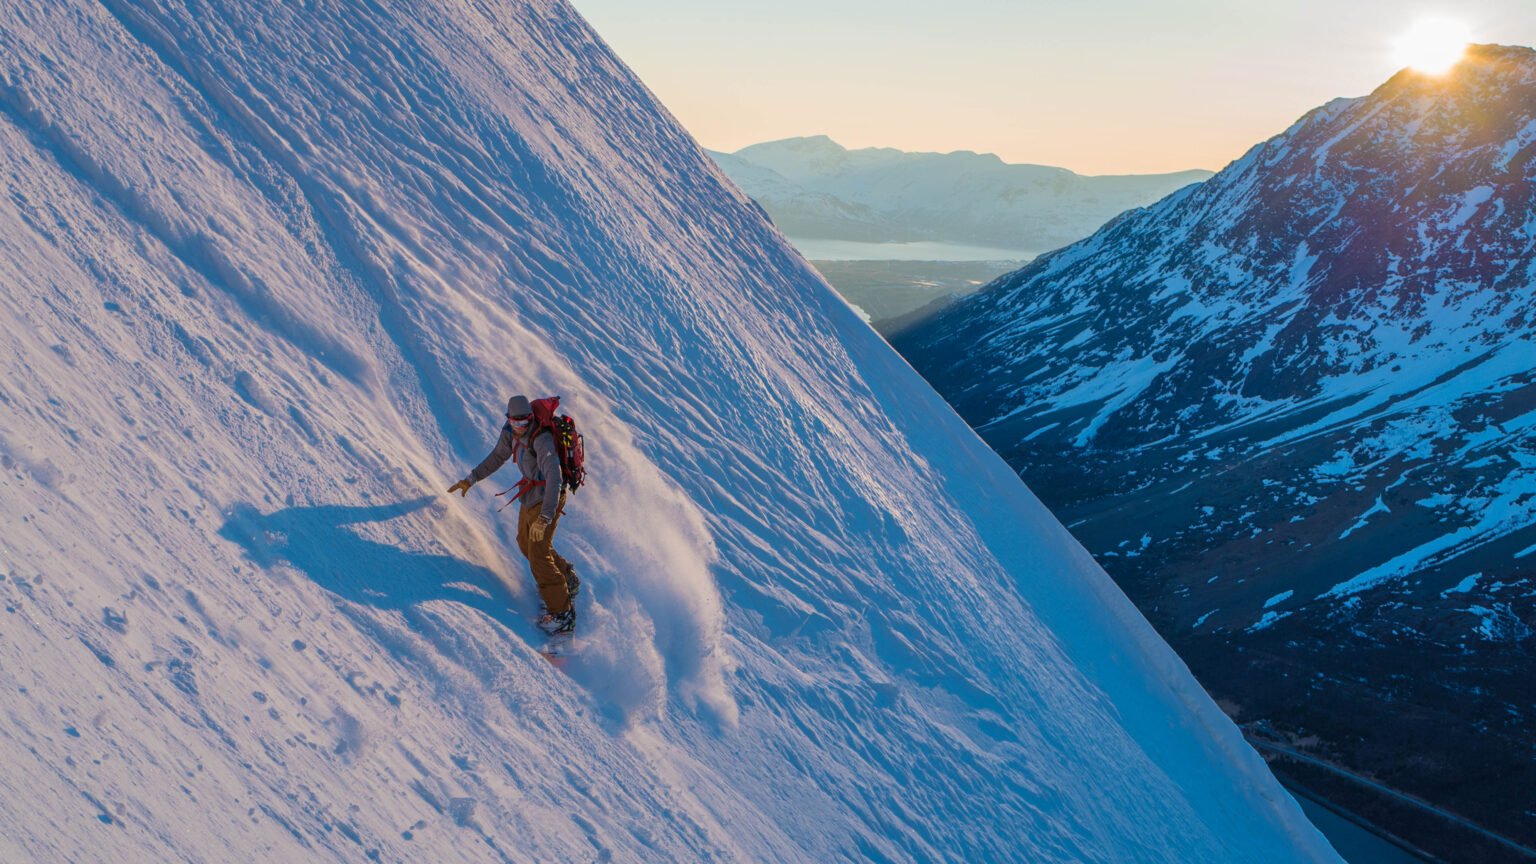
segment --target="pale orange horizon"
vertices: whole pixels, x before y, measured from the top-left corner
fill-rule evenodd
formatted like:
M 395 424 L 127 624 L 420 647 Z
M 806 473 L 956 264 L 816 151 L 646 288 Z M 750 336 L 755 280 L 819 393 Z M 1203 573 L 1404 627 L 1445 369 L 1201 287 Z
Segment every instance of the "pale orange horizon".
M 716 0 L 664 0 L 640 5 L 614 0 L 573 0 L 579 10 L 704 147 L 727 152 L 767 140 L 825 134 L 847 148 L 890 147 L 911 151 L 993 152 L 1008 162 L 1059 166 L 1087 175 L 1170 172 L 1198 168 L 1217 170 L 1333 98 L 1366 95 L 1403 66 L 1394 43 L 1427 17 L 1463 21 L 1470 41 L 1536 45 L 1536 3 L 1529 0 L 1465 0 L 1455 5 L 1364 0 L 1343 10 L 1321 0 L 1299 0 L 1282 8 L 1235 9 L 1216 0 L 1192 0 L 1178 4 L 1100 0 L 1044 10 L 998 0 L 956 0 L 944 9 L 844 0 L 783 0 L 771 10 Z

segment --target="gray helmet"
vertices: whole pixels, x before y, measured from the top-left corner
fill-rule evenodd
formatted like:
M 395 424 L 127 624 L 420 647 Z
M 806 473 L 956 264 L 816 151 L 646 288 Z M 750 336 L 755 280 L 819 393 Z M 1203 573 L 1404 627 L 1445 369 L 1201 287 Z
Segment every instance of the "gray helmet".
M 516 417 L 529 415 L 533 412 L 529 401 L 524 395 L 517 395 L 510 398 L 507 407 L 506 413 L 508 417 Z

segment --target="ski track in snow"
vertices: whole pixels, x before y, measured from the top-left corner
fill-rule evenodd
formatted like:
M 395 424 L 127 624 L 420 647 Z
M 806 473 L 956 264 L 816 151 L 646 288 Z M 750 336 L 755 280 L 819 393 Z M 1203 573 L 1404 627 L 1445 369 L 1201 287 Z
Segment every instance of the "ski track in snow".
M 0 300 L 7 323 L 0 395 L 0 600 L 0 754 L 0 851 L 7 860 L 791 860 L 1278 861 L 1335 859 L 1250 750 L 1124 598 L 1006 468 L 796 255 L 564 3 L 203 4 L 19 0 L 0 9 Z M 511 467 L 461 499 L 440 492 L 490 448 L 508 392 L 559 393 L 587 435 L 592 482 L 572 497 L 557 540 L 584 577 L 582 654 L 563 676 L 538 657 L 529 624 L 538 601 L 493 492 L 515 481 Z

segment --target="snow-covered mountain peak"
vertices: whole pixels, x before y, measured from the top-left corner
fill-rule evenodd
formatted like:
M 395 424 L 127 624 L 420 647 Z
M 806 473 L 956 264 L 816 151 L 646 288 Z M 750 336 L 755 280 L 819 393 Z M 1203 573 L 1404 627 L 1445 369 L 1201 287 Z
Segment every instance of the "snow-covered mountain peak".
M 1330 101 L 1205 182 L 1118 217 L 1090 238 L 1040 258 L 895 342 L 1085 541 L 1217 690 L 1251 714 L 1316 724 L 1319 713 L 1286 707 L 1322 699 L 1336 708 L 1332 742 L 1381 742 L 1367 771 L 1396 770 L 1421 755 L 1398 743 L 1444 730 L 1411 727 L 1415 716 L 1478 731 L 1447 741 L 1443 762 L 1471 763 L 1527 733 L 1523 722 L 1484 731 L 1480 717 L 1524 702 L 1530 689 L 1500 668 L 1520 666 L 1533 619 L 1529 556 L 1536 547 L 1536 482 L 1532 362 L 1536 352 L 1536 157 L 1536 51 L 1478 45 L 1444 78 L 1405 70 L 1366 97 Z M 1455 666 L 1411 696 L 1379 690 L 1381 680 Z M 1463 651 L 1491 658 L 1474 671 L 1453 658 Z M 1408 774 L 1442 791 L 1443 777 Z M 1484 693 L 1474 701 L 1445 696 L 1448 691 Z
M 826 134 L 794 137 L 751 145 L 740 151 L 747 154 L 778 151 L 825 156 L 841 155 L 849 151 L 827 135 Z
M 954 170 L 965 168 L 980 170 L 999 168 L 1007 164 L 996 154 L 962 150 L 943 153 L 933 152 L 911 152 L 889 147 L 871 147 L 849 150 L 825 135 L 783 139 L 751 145 L 731 154 L 754 164 L 770 168 L 787 177 L 800 180 L 842 172 L 861 171 L 892 166 L 945 165 Z M 1065 173 L 1065 169 L 1045 168 L 1041 166 L 1015 166 Z
M 1113 246 L 1155 234 L 1157 251 L 1126 258 L 1113 268 L 1137 286 L 1097 327 L 1054 331 L 1108 359 L 1126 348 L 1160 359 L 1154 377 L 1133 377 L 1083 434 L 1129 435 L 1144 443 L 1215 427 L 1250 410 L 1246 402 L 1199 399 L 1212 414 L 1203 424 L 1145 404 L 1167 423 L 1121 409 L 1155 379 L 1168 384 L 1186 373 L 1162 365 L 1171 352 L 1225 332 L 1243 399 L 1372 393 L 1356 410 L 1370 409 L 1418 377 L 1367 378 L 1371 370 L 1409 362 L 1446 370 L 1458 365 L 1466 344 L 1483 342 L 1482 322 L 1518 306 L 1524 280 L 1526 218 L 1536 118 L 1531 50 L 1485 47 L 1473 52 L 1453 80 L 1425 84 L 1418 73 L 1402 73 L 1368 97 L 1331 103 L 1252 151 L 1206 183 L 1190 187 L 1151 208 L 1126 214 L 1091 239 L 1035 262 L 992 294 L 953 314 L 951 321 L 988 309 L 1041 308 L 1060 301 L 1054 292 L 1038 292 L 1036 279 L 1052 280 L 1096 307 L 1113 295 L 1102 280 L 1090 288 L 1073 287 L 1072 278 Z M 1056 319 L 1004 313 L 995 336 L 1001 346 Z M 1097 382 L 1081 393 L 1091 400 L 1107 383 L 1081 363 L 1082 348 L 1053 361 L 1073 380 Z M 989 408 L 987 421 L 1006 416 L 1024 399 L 1043 409 L 1037 386 Z M 1311 325 L 1332 318 L 1340 350 L 1321 349 Z M 1128 302 L 1148 302 L 1147 316 L 1125 314 Z M 1150 321 L 1160 347 L 1147 350 Z M 1314 358 L 1297 364 L 1297 351 Z
M 1507 91 L 1513 87 L 1536 80 L 1536 49 L 1526 46 L 1490 44 L 1469 44 L 1463 58 L 1443 73 L 1430 73 L 1408 68 L 1401 70 L 1378 89 L 1377 94 L 1390 98 L 1400 93 L 1407 95 L 1428 95 L 1443 98 L 1464 108 L 1477 103 L 1479 90 L 1488 95 Z

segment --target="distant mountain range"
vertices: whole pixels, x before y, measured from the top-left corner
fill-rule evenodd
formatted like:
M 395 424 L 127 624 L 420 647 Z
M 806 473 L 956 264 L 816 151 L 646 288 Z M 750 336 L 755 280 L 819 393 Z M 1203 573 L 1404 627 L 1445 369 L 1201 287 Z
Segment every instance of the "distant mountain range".
M 1202 169 L 1155 175 L 1082 176 L 1063 168 L 1003 162 L 997 155 L 964 151 L 948 153 L 912 153 L 890 148 L 845 149 L 825 135 L 786 139 L 749 146 L 734 153 L 709 153 L 732 180 L 765 209 L 784 234 L 797 238 L 879 242 L 943 241 L 1038 253 L 1079 240 L 1124 210 L 1149 204 L 1180 188 L 1212 176 Z
M 1536 51 L 1480 45 L 1444 79 L 1404 70 L 1369 96 L 1330 102 L 1202 184 L 1121 216 L 1082 242 L 1049 254 L 893 340 L 895 344 L 1054 509 L 1240 721 L 1317 739 L 1313 754 L 1354 767 L 1533 844 L 1536 838 L 1528 791 L 1536 786 L 1532 635 L 1536 633 L 1536 190 Z M 1447 859 L 1493 861 L 1498 852 L 1463 852 Z

